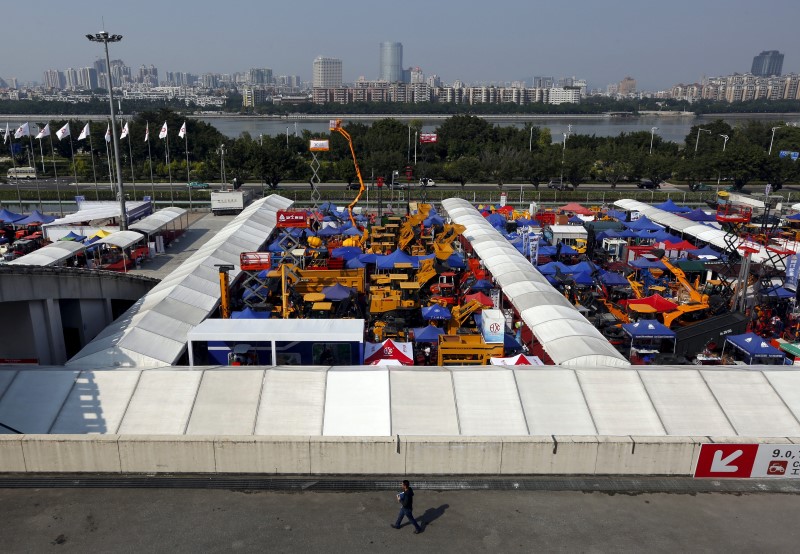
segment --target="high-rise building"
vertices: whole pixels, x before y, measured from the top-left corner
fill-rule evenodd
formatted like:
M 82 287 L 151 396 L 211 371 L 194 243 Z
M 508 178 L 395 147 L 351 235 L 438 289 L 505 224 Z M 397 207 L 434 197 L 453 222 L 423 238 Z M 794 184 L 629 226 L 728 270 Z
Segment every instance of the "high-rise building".
M 532 88 L 540 88 L 544 89 L 553 87 L 555 82 L 553 77 L 543 76 L 534 76 L 532 80 Z
M 629 76 L 627 76 L 618 84 L 618 94 L 624 96 L 635 93 L 636 91 L 636 80 Z
M 81 87 L 86 90 L 93 90 L 98 88 L 98 75 L 95 67 L 85 67 L 80 69 L 79 74 L 78 80 Z
M 754 57 L 751 70 L 751 74 L 762 77 L 779 76 L 782 74 L 782 67 L 785 55 L 776 50 L 770 51 L 762 51 L 758 56 Z
M 49 89 L 63 89 L 65 82 L 65 78 L 63 73 L 55 69 L 51 69 L 44 73 L 44 86 Z
M 79 83 L 78 72 L 73 68 L 68 68 L 64 71 L 64 75 L 66 80 L 66 88 L 70 90 L 75 90 L 80 88 Z
M 248 75 L 248 80 L 249 84 L 258 85 L 267 85 L 272 84 L 273 80 L 273 74 L 272 69 L 268 68 L 250 68 Z
M 342 63 L 341 59 L 322 57 L 317 57 L 313 63 L 313 88 L 337 88 L 342 86 Z
M 402 43 L 396 42 L 382 42 L 380 45 L 380 65 L 379 80 L 386 81 L 391 83 L 403 81 L 403 71 L 402 66 L 403 48 Z

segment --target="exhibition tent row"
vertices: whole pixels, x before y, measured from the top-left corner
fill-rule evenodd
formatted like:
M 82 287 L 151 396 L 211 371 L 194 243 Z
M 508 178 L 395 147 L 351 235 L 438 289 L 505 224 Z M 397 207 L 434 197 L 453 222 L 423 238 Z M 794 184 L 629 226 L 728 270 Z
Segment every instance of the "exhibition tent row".
M 463 368 L 424 367 L 420 368 L 279 366 L 267 368 L 183 370 L 0 370 L 0 421 L 25 434 L 106 434 L 139 435 L 378 436 L 411 435 L 434 436 L 672 436 L 773 437 L 800 436 L 800 371 L 791 369 L 773 370 L 771 366 L 704 369 L 676 366 L 600 369 L 535 366 Z
M 222 264 L 236 266 L 229 276 L 234 280 L 240 271 L 239 262 L 241 252 L 261 250 L 275 227 L 277 211 L 292 206 L 292 201 L 277 195 L 271 195 L 250 205 L 190 257 L 68 361 L 66 365 L 96 368 L 127 367 L 152 367 L 167 366 L 177 363 L 186 350 L 188 332 L 205 319 L 216 309 L 220 300 L 219 271 L 216 266 Z
M 513 246 L 468 202 L 462 199 L 444 199 L 441 204 L 453 222 L 466 226 L 463 235 L 502 289 L 503 293 L 553 361 L 558 365 L 622 367 L 630 364 L 622 354 L 560 293 L 555 289 L 539 271 Z

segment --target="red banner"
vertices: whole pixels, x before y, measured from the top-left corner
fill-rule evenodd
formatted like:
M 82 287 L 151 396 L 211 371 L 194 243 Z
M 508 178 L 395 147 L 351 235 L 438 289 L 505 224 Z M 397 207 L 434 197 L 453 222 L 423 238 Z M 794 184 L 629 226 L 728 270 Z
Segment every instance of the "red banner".
M 276 227 L 281 228 L 307 228 L 307 214 L 303 211 L 289 211 L 279 210 L 277 213 Z
M 419 139 L 420 143 L 436 143 L 438 139 L 437 134 L 435 133 L 421 133 Z

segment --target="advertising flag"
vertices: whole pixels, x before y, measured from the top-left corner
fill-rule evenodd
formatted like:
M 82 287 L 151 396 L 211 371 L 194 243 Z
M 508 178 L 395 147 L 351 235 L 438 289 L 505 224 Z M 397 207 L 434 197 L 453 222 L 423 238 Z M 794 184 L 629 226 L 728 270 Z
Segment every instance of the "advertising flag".
M 10 133 L 9 126 L 8 122 L 7 122 L 5 131 L 4 136 L 4 144 L 6 144 Z
M 49 122 L 45 127 L 41 129 L 37 135 L 34 137 L 37 139 L 41 139 L 50 135 Z
M 158 137 L 159 139 L 163 139 L 168 136 L 167 135 L 168 128 L 166 120 L 162 127 Z
M 124 138 L 128 137 L 129 131 L 128 122 L 126 122 L 122 130 L 121 134 L 120 139 L 124 139 Z
M 62 139 L 70 135 L 70 130 L 69 123 L 67 123 L 61 128 L 57 131 L 56 136 L 57 136 L 59 140 L 64 140 Z
M 110 123 L 107 127 L 107 130 L 105 136 L 105 140 L 108 144 L 110 142 L 112 138 L 110 128 Z
M 145 142 L 147 142 L 149 141 L 149 123 L 148 121 L 146 125 Z
M 419 137 L 420 144 L 421 143 L 436 143 L 438 138 L 436 133 L 421 133 Z
M 20 126 L 16 131 L 14 135 L 15 140 L 25 136 L 30 136 L 29 123 L 26 122 L 26 123 Z
M 184 138 L 186 135 L 186 122 L 184 122 L 180 129 L 178 134 L 180 138 Z
M 329 151 L 329 140 L 313 139 L 310 142 L 310 151 Z
M 88 122 L 80 134 L 78 138 L 78 140 L 84 140 L 89 136 L 90 132 L 90 126 Z

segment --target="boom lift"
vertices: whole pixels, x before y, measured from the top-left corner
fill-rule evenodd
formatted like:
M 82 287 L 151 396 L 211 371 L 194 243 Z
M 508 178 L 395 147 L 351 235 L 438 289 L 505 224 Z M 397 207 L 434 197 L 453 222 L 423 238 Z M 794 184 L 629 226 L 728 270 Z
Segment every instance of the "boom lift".
M 359 190 L 355 198 L 348 206 L 348 212 L 351 223 L 355 228 L 359 228 L 354 218 L 352 209 L 359 201 L 365 189 L 364 183 L 362 177 L 354 149 L 351 137 L 347 131 L 342 126 L 342 120 L 330 120 L 329 127 L 331 132 L 336 132 L 343 136 L 347 141 L 351 152 L 356 173 L 359 183 Z

